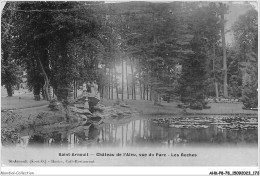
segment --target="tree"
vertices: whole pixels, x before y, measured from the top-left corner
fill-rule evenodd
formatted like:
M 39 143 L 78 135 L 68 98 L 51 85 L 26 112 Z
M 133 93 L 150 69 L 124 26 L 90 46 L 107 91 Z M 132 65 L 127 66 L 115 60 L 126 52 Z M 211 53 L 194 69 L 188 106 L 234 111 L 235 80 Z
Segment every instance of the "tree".
M 173 73 L 173 69 L 183 55 L 190 52 L 187 46 L 191 37 L 185 31 L 185 26 L 183 23 L 181 16 L 181 4 L 176 2 L 170 4 L 170 5 L 162 3 L 139 3 L 135 4 L 129 2 L 127 8 L 129 12 L 124 15 L 123 24 L 120 26 L 122 42 L 121 47 L 124 52 L 132 58 L 139 60 L 139 74 L 138 76 L 140 88 L 143 87 L 143 90 L 140 89 L 140 94 L 142 91 L 142 99 L 148 94 L 147 88 L 150 86 L 154 96 L 155 104 L 158 103 L 159 96 L 166 94 L 172 94 L 173 85 L 172 85 L 175 79 L 175 73 Z M 134 10 L 130 10 L 134 5 L 137 6 Z
M 228 88 L 227 81 L 227 65 L 226 50 L 225 33 L 225 23 L 224 14 L 226 13 L 227 9 L 227 7 L 222 3 L 220 3 L 220 9 L 221 13 L 220 11 L 221 21 L 221 37 L 222 41 L 223 57 L 223 68 L 224 80 L 223 84 L 224 90 L 224 97 L 228 98 L 228 91 L 227 86 Z
M 13 94 L 13 87 L 21 82 L 21 77 L 22 73 L 21 69 L 14 61 L 9 58 L 11 60 L 6 59 L 5 60 L 3 56 L 2 58 L 1 63 L 1 83 L 2 87 L 4 85 L 7 91 L 8 96 L 12 96 Z
M 242 100 L 243 104 L 246 109 L 255 108 L 259 107 L 258 106 L 258 91 L 257 93 L 258 85 L 258 70 L 256 66 L 258 63 L 257 55 L 253 53 L 249 54 L 247 54 L 247 57 L 250 61 L 247 62 L 243 69 L 244 74 L 243 77 L 243 83 Z
M 245 14 L 241 16 L 236 22 L 233 27 L 234 34 L 236 43 L 238 47 L 239 53 L 238 58 L 240 63 L 239 66 L 242 72 L 242 100 L 245 108 L 256 108 L 258 105 L 258 94 L 257 90 L 258 86 L 258 69 L 257 64 L 258 66 L 258 61 L 257 57 L 258 51 L 258 14 L 255 9 L 251 9 Z
M 207 88 L 210 70 L 209 67 L 209 60 L 210 56 L 208 51 L 212 48 L 212 44 L 216 45 L 215 44 L 218 38 L 219 32 L 219 26 L 216 24 L 219 20 L 216 14 L 216 5 L 212 4 L 205 4 L 201 6 L 196 3 L 192 3 L 194 4 L 190 4 L 190 8 L 187 7 L 187 21 L 186 21 L 189 26 L 190 33 L 193 37 L 190 42 L 190 46 L 193 53 L 189 54 L 186 58 L 184 57 L 181 63 L 182 67 L 181 76 L 180 81 L 179 79 L 180 87 L 179 92 L 181 96 L 181 101 L 191 105 L 191 108 L 201 109 L 205 107 L 206 104 L 205 99 L 207 91 Z
M 13 92 L 13 87 L 21 82 L 21 77 L 22 73 L 21 68 L 17 63 L 12 56 L 12 50 L 13 38 L 11 34 L 13 29 L 12 26 L 13 26 L 14 18 L 10 10 L 12 8 L 15 6 L 8 2 L 3 10 L 1 18 L 2 18 L 1 23 L 1 52 L 2 50 L 1 59 L 1 83 L 2 87 L 4 85 L 7 90 L 7 92 L 8 96 L 12 96 Z
M 242 73 L 239 56 L 239 49 L 237 45 L 235 43 L 234 46 L 227 47 L 227 63 L 228 73 L 227 71 L 228 88 L 229 96 L 233 98 L 240 98 L 242 95 Z
M 18 2 L 16 7 L 11 10 L 15 17 L 12 36 L 14 36 L 14 40 L 13 55 L 16 60 L 24 64 L 31 79 L 28 80 L 34 90 L 35 94 L 39 94 L 38 87 L 40 86 L 44 86 L 46 95 L 48 98 L 48 82 L 54 88 L 54 92 L 57 96 L 59 100 L 67 100 L 68 95 L 70 94 L 72 82 L 78 77 L 79 68 L 78 67 L 79 58 L 75 59 L 75 53 L 70 53 L 79 49 L 87 52 L 88 60 L 84 62 L 91 66 L 92 71 L 97 69 L 99 54 L 97 54 L 100 48 L 97 44 L 98 33 L 100 28 L 98 13 L 92 13 L 95 9 L 76 2 Z M 90 42 L 85 43 L 88 46 L 78 47 L 77 41 L 80 42 L 80 38 L 85 39 Z M 43 85 L 40 76 L 44 81 Z M 84 42 L 79 44 L 84 45 Z M 79 51 L 77 51 L 79 56 Z

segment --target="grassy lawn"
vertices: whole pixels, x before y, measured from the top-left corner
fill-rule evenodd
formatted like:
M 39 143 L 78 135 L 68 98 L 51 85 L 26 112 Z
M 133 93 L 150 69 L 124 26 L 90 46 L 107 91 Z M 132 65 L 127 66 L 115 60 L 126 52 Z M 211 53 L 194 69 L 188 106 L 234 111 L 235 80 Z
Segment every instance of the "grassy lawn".
M 161 106 L 155 106 L 152 101 L 140 100 L 125 100 L 126 103 L 135 109 L 142 114 L 146 115 L 153 114 L 182 114 L 183 110 L 179 108 L 177 108 L 178 103 L 174 102 L 168 103 L 164 101 L 162 101 Z M 187 109 L 187 113 L 194 114 L 253 114 L 257 115 L 258 111 L 247 110 L 243 110 L 242 107 L 242 103 L 236 103 L 238 104 L 232 103 L 209 103 L 208 105 L 212 107 L 210 109 L 196 110 Z M 116 101 L 117 100 L 103 100 L 103 104 L 108 106 L 109 105 L 113 105 Z
M 32 93 L 25 89 L 15 90 L 13 97 L 7 97 L 6 90 L 2 88 L 1 95 L 1 110 L 12 109 L 22 109 L 18 111 L 26 114 L 35 112 L 46 111 L 48 110 L 47 106 L 50 102 L 43 100 L 39 101 L 35 101 Z M 125 103 L 132 107 L 141 114 L 145 115 L 160 114 L 164 115 L 171 114 L 183 114 L 183 110 L 177 107 L 178 103 L 176 102 L 167 103 L 163 100 L 160 106 L 155 106 L 152 101 L 142 100 L 130 100 L 124 99 Z M 257 111 L 247 110 L 242 110 L 242 103 L 209 103 L 210 109 L 199 110 L 195 110 L 187 109 L 187 114 L 253 114 L 257 115 Z M 117 100 L 111 100 L 103 99 L 102 102 L 105 106 L 112 106 Z M 77 92 L 80 94 L 80 91 Z
M 14 94 L 12 97 L 8 97 L 6 93 L 6 90 L 2 88 L 1 93 L 1 110 L 14 109 L 21 109 L 26 108 L 37 107 L 50 104 L 48 103 L 50 102 L 43 100 L 39 101 L 35 101 L 34 98 L 33 93 L 26 90 L 27 89 L 16 90 L 15 89 Z
M 246 110 L 242 109 L 243 104 L 241 103 L 209 103 L 208 105 L 212 107 L 210 109 L 198 110 L 192 110 L 188 109 L 187 112 L 192 113 L 196 113 L 198 112 L 208 114 L 240 114 L 258 114 L 258 111 L 248 110 Z

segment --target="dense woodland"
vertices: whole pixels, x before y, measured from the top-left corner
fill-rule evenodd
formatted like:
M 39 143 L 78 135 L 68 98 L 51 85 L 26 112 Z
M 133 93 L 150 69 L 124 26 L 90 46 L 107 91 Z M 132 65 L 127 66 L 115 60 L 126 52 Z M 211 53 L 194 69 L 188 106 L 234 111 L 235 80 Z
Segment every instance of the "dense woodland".
M 111 99 L 123 99 L 125 93 L 128 99 L 137 99 L 137 95 L 143 100 L 153 100 L 155 104 L 159 103 L 160 96 L 170 100 L 179 100 L 185 103 L 206 107 L 205 98 L 233 98 L 240 99 L 246 108 L 257 107 L 257 94 L 258 78 L 257 74 L 258 36 L 258 25 L 257 12 L 253 7 L 236 21 L 232 28 L 234 35 L 234 43 L 228 46 L 225 42 L 225 15 L 229 13 L 229 5 L 216 2 L 172 2 L 168 3 L 136 2 L 111 3 L 97 2 L 50 2 L 32 2 L 7 2 L 2 12 L 1 29 L 1 74 L 2 84 L 6 87 L 9 96 L 12 96 L 12 90 L 21 80 L 21 71 L 27 71 L 27 84 L 37 98 L 43 92 L 44 98 L 48 100 L 52 98 L 49 93 L 48 86 L 52 87 L 59 101 L 66 101 L 74 89 L 74 95 L 78 87 L 87 81 L 97 80 L 101 96 Z M 118 66 L 122 66 L 123 73 L 117 71 Z M 127 77 L 126 81 L 122 80 L 127 72 Z

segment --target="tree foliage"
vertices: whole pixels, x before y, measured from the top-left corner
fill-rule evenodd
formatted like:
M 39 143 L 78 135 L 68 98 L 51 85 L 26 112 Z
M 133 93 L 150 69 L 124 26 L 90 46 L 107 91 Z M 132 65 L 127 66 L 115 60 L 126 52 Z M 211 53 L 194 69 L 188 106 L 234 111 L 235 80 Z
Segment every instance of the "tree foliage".
M 4 10 L 3 10 L 1 18 L 2 18 L 1 25 L 1 76 L 1 83 L 2 87 L 4 85 L 7 90 L 8 96 L 12 96 L 13 92 L 13 86 L 17 85 L 21 82 L 21 78 L 22 72 L 21 68 L 15 60 L 13 59 L 12 55 L 13 53 L 12 48 L 12 40 L 13 36 L 11 35 L 14 29 L 13 28 L 13 20 L 14 20 L 11 16 L 11 12 L 10 10 L 13 6 L 11 4 L 7 3 Z
M 193 37 L 190 43 L 190 47 L 193 52 L 181 61 L 182 67 L 182 73 L 180 81 L 181 86 L 179 91 L 181 96 L 181 100 L 185 103 L 189 103 L 194 104 L 199 108 L 205 107 L 205 101 L 207 90 L 208 81 L 211 71 L 209 66 L 210 54 L 209 52 L 212 47 L 212 44 L 215 44 L 219 37 L 219 32 L 220 26 L 218 22 L 220 20 L 216 14 L 218 7 L 213 3 L 207 4 L 203 6 L 198 6 L 200 5 L 195 3 L 189 8 L 187 22 L 190 33 Z
M 95 60 L 94 56 L 97 52 L 93 52 L 96 48 L 94 40 L 97 36 L 100 26 L 99 28 L 97 13 L 93 13 L 93 10 L 87 7 L 83 8 L 76 2 L 10 2 L 15 4 L 12 10 L 12 16 L 14 16 L 13 28 L 14 32 L 10 33 L 13 37 L 14 52 L 13 56 L 16 60 L 25 65 L 27 72 L 29 86 L 33 89 L 35 94 L 39 94 L 45 80 L 44 75 L 45 73 L 58 97 L 60 98 L 58 89 L 63 88 L 67 89 L 71 86 L 71 82 L 78 76 L 77 67 L 82 59 L 82 52 L 87 50 L 88 56 L 85 60 Z M 79 44 L 81 48 L 80 54 L 77 50 Z M 83 43 L 78 43 L 82 40 L 87 40 Z M 77 59 L 74 58 L 76 54 Z M 91 46 L 93 50 L 90 49 Z
M 245 108 L 256 108 L 258 105 L 258 94 L 257 90 L 258 86 L 258 61 L 257 57 L 258 51 L 258 20 L 257 16 L 258 14 L 255 9 L 251 9 L 245 14 L 240 17 L 233 27 L 235 38 L 236 43 L 238 47 L 238 55 L 239 53 L 238 59 L 240 62 L 239 66 L 242 73 L 242 100 Z
M 223 68 L 220 34 L 221 23 L 220 16 L 223 12 L 219 4 L 214 2 L 177 2 L 163 3 L 141 2 L 108 3 L 98 2 L 48 2 L 7 2 L 2 17 L 2 80 L 8 80 L 10 85 L 17 83 L 17 77 L 13 76 L 8 72 L 14 73 L 18 72 L 18 65 L 26 69 L 28 77 L 28 85 L 33 90 L 35 95 L 39 95 L 48 80 L 59 100 L 67 98 L 73 82 L 77 81 L 81 83 L 96 79 L 101 87 L 110 86 L 110 80 L 113 80 L 112 84 L 116 85 L 114 67 L 124 60 L 129 60 L 136 65 L 136 71 L 132 77 L 134 84 L 138 82 L 139 86 L 148 92 L 153 92 L 156 104 L 160 95 L 180 97 L 183 103 L 196 104 L 205 108 L 204 98 L 214 95 L 214 83 L 218 83 L 223 88 Z M 256 10 L 251 10 L 235 23 L 233 29 L 235 36 L 236 45 L 227 49 L 228 81 L 230 96 L 237 97 L 243 96 L 244 102 L 248 102 L 249 97 L 253 97 L 257 85 L 255 80 L 257 67 L 255 68 L 257 51 L 257 14 Z M 107 74 L 107 68 L 111 71 Z

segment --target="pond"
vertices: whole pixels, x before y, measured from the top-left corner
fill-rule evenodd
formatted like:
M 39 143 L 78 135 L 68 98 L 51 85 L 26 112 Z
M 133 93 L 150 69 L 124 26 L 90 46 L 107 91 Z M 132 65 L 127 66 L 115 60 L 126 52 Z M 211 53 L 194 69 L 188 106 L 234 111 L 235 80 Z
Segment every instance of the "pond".
M 52 146 L 63 146 L 71 148 L 78 147 L 129 147 L 133 146 L 144 147 L 159 147 L 163 146 L 168 147 L 196 145 L 215 145 L 219 146 L 233 144 L 231 145 L 253 144 L 257 144 L 258 138 L 258 126 L 257 117 L 222 116 L 187 117 L 152 117 L 139 119 L 133 118 L 127 120 L 114 122 L 104 122 L 96 124 L 88 123 L 75 129 L 65 128 L 54 130 L 46 130 L 43 126 L 41 129 L 32 127 L 32 128 L 20 133 L 18 146 L 33 146 L 37 145 Z

